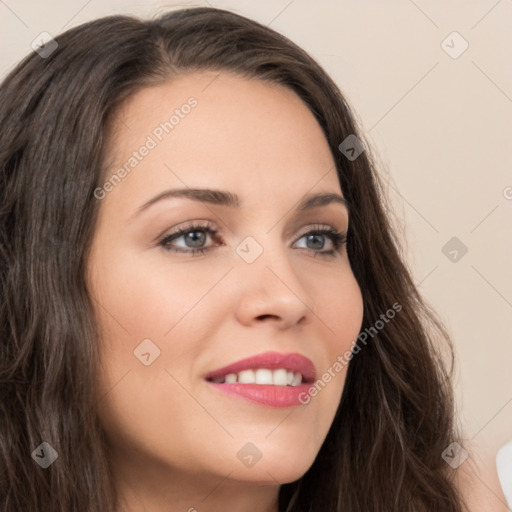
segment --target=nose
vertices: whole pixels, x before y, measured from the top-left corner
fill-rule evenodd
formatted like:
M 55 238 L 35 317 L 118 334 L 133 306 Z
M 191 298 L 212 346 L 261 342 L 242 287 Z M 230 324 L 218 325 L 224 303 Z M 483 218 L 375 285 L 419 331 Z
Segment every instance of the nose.
M 247 326 L 268 322 L 281 329 L 285 329 L 295 325 L 305 325 L 310 320 L 313 313 L 313 302 L 299 276 L 295 271 L 285 250 L 271 251 L 266 249 L 258 259 L 250 264 L 243 261 L 238 261 L 235 271 L 238 285 L 238 300 L 235 310 L 238 321 Z

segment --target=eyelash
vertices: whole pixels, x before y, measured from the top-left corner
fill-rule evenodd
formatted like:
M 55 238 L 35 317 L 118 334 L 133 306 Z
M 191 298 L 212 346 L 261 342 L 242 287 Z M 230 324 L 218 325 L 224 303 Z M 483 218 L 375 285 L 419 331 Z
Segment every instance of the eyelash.
M 201 224 L 202 223 L 192 223 L 182 227 L 175 232 L 165 236 L 159 240 L 158 245 L 163 247 L 166 251 L 170 251 L 189 254 L 193 256 L 203 254 L 211 250 L 211 247 L 203 248 L 197 248 L 179 249 L 168 245 L 170 242 L 182 236 L 192 232 L 202 231 L 210 235 L 213 240 L 217 235 L 219 230 L 213 229 L 209 223 Z M 343 247 L 347 241 L 347 233 L 341 233 L 334 229 L 319 226 L 299 236 L 298 240 L 309 235 L 325 235 L 329 237 L 333 243 L 334 249 L 326 251 L 322 251 L 311 249 L 314 253 L 314 258 L 318 255 L 331 258 L 336 256 L 337 253 L 341 253 Z

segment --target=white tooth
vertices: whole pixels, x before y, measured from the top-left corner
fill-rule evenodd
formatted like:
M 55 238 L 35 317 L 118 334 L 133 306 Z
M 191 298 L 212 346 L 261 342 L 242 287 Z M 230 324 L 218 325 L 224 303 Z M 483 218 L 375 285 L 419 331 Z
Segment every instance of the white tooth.
M 250 384 L 254 384 L 255 382 L 255 372 L 252 370 L 245 370 L 238 373 L 238 381 L 239 383 Z
M 268 384 L 272 385 L 273 381 L 272 372 L 272 370 L 268 369 L 257 369 L 255 373 L 255 383 L 258 384 L 268 385 Z
M 224 378 L 223 382 L 230 383 L 234 383 L 268 385 L 286 386 L 287 385 L 296 386 L 302 384 L 302 376 L 300 372 L 295 373 L 282 368 L 274 370 L 263 368 L 258 368 L 253 370 L 244 370 L 236 374 L 227 374 Z
M 285 386 L 287 385 L 287 370 L 283 369 L 278 369 L 273 371 L 273 383 L 274 385 Z
M 293 380 L 291 384 L 292 386 L 296 386 L 300 384 L 301 384 L 302 378 L 302 377 L 301 373 L 295 373 L 293 379 Z
M 225 383 L 236 383 L 237 381 L 237 374 L 233 373 L 232 373 L 225 375 Z

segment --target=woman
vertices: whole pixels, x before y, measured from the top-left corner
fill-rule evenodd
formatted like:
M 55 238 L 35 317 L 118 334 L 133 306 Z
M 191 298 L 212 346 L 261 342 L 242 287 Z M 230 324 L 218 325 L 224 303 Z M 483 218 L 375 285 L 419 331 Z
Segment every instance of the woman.
M 422 300 L 402 260 L 370 154 L 344 98 L 327 74 L 303 51 L 273 30 L 225 10 L 201 8 L 172 12 L 150 22 L 119 15 L 90 22 L 59 35 L 50 50 L 28 56 L 1 85 L 1 322 L 2 336 L 1 511 L 282 511 L 463 511 L 465 506 L 455 466 L 447 463 L 446 452 L 463 463 L 463 448 L 454 420 L 452 390 L 441 352 L 451 345 L 445 330 Z

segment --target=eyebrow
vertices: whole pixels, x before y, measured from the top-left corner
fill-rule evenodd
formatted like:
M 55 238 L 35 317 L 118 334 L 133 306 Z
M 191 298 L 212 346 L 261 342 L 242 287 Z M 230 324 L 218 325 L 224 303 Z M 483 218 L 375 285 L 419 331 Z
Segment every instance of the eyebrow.
M 167 190 L 154 197 L 136 209 L 133 216 L 139 215 L 140 213 L 161 200 L 173 198 L 186 198 L 192 200 L 220 206 L 225 206 L 233 208 L 240 208 L 242 203 L 238 195 L 225 191 L 210 189 L 185 188 L 187 189 L 179 189 Z M 319 207 L 326 206 L 332 203 L 343 205 L 350 212 L 348 201 L 340 195 L 335 193 L 319 193 L 317 194 L 310 194 L 304 197 L 297 206 L 297 211 L 304 211 Z

